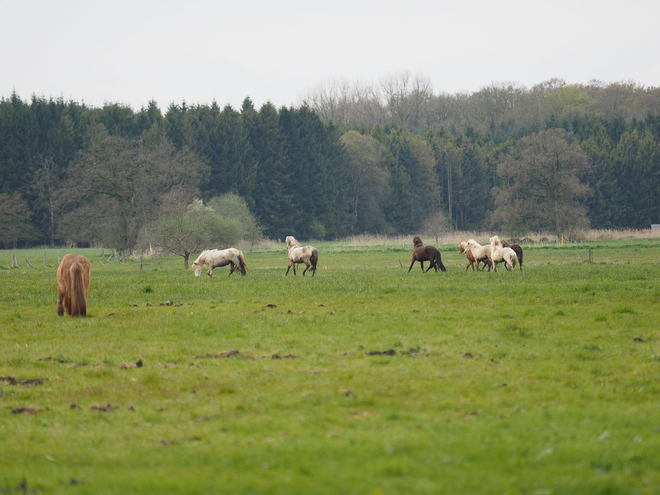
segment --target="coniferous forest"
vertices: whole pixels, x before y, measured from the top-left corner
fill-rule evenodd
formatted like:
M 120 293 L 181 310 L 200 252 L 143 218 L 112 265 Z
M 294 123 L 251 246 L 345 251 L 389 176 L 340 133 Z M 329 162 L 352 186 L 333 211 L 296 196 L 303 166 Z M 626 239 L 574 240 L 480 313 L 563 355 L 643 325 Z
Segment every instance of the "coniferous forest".
M 279 240 L 290 234 L 302 239 L 330 239 L 365 233 L 392 235 L 448 230 L 499 229 L 515 237 L 535 230 L 570 236 L 582 228 L 643 229 L 660 222 L 660 88 L 647 88 L 631 83 L 601 83 L 597 81 L 575 86 L 555 79 L 530 88 L 497 83 L 470 94 L 436 94 L 427 78 L 402 74 L 384 79 L 376 87 L 332 81 L 309 92 L 297 106 L 277 108 L 269 103 L 257 109 L 247 97 L 239 110 L 213 102 L 207 105 L 171 104 L 164 113 L 153 101 L 138 111 L 111 102 L 98 109 L 78 102 L 34 96 L 28 102 L 13 94 L 0 99 L 0 246 L 102 243 L 125 250 L 137 247 L 163 218 L 184 210 L 193 219 L 191 204 L 200 211 L 222 203 L 221 198 L 234 197 L 252 215 L 264 236 Z

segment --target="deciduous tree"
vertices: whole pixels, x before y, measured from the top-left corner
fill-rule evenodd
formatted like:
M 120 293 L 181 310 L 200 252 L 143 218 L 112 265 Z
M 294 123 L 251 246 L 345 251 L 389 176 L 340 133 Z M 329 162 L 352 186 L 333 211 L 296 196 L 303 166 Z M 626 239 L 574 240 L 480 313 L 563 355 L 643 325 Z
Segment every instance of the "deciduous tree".
M 198 194 L 198 185 L 204 165 L 196 155 L 186 149 L 178 150 L 164 138 L 152 146 L 146 146 L 139 140 L 109 135 L 104 126 L 95 128 L 90 145 L 69 168 L 67 181 L 61 192 L 73 213 L 82 206 L 89 219 L 104 227 L 98 232 L 103 241 L 123 251 L 134 247 L 141 227 L 158 215 L 164 196 L 173 191 L 190 199 Z
M 203 204 L 202 200 L 198 199 L 189 204 L 185 204 L 177 194 L 170 194 L 166 199 L 159 218 L 143 228 L 140 237 L 140 244 L 145 246 L 150 244 L 157 246 L 165 252 L 184 257 L 184 269 L 188 268 L 190 255 L 206 249 L 223 249 L 229 247 L 240 239 L 241 229 L 238 221 L 233 218 L 225 218 L 217 213 L 210 207 Z
M 495 202 L 496 208 L 491 217 L 493 223 L 509 226 L 521 219 L 527 227 L 548 229 L 558 235 L 569 234 L 572 229 L 587 227 L 588 223 L 584 202 L 592 191 L 582 180 L 589 167 L 589 162 L 587 156 L 573 136 L 562 129 L 550 129 L 519 140 L 498 166 L 498 172 L 504 182 L 497 191 Z

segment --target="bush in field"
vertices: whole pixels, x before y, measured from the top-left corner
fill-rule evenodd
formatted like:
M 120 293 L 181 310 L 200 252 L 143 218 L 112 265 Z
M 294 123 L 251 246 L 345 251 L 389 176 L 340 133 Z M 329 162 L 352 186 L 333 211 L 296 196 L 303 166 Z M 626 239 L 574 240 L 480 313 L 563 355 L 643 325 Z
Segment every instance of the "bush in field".
M 140 237 L 142 246 L 150 244 L 156 245 L 166 252 L 184 257 L 184 267 L 188 269 L 189 255 L 207 249 L 220 249 L 228 247 L 240 239 L 241 235 L 240 223 L 234 218 L 221 216 L 210 207 L 203 204 L 202 200 L 198 199 L 187 205 L 174 201 L 166 208 L 158 219 L 143 230 Z
M 443 212 L 439 211 L 430 217 L 425 220 L 422 226 L 421 233 L 426 236 L 431 236 L 435 238 L 435 242 L 439 242 L 439 236 L 445 233 L 449 230 L 449 222 L 447 216 Z
M 212 210 L 222 218 L 235 220 L 238 223 L 240 231 L 240 238 L 249 242 L 251 247 L 257 242 L 263 238 L 263 230 L 254 216 L 250 211 L 245 199 L 234 193 L 228 193 L 221 196 L 215 197 L 210 199 L 207 204 Z

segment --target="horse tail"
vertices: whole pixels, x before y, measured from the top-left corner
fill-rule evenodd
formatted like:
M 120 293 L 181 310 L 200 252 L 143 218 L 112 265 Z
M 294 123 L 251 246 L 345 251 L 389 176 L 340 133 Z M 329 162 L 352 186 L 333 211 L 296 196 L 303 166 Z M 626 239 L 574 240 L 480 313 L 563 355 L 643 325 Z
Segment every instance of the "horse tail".
M 86 296 L 84 276 L 84 269 L 82 264 L 76 262 L 69 268 L 70 282 L 70 289 L 69 287 L 71 306 L 71 316 L 86 316 Z
M 441 260 L 441 255 L 439 250 L 437 250 L 435 254 L 435 260 L 437 265 L 440 269 L 442 272 L 446 272 L 446 269 Z
M 239 268 L 243 276 L 244 275 L 246 274 L 246 264 L 244 260 L 244 256 L 242 252 L 243 251 L 239 251 Z
M 315 248 L 313 248 L 312 254 L 310 258 L 310 262 L 313 270 L 315 273 L 318 260 L 318 250 Z

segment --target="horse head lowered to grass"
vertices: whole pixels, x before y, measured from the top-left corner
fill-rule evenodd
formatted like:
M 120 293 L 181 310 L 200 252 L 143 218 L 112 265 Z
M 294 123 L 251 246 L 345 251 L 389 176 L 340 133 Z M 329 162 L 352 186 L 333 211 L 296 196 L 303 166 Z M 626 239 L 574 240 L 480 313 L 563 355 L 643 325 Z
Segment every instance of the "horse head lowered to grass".
M 317 249 L 310 245 L 301 247 L 297 240 L 292 236 L 287 236 L 286 241 L 288 252 L 289 264 L 285 276 L 288 275 L 290 268 L 293 268 L 294 277 L 296 274 L 296 264 L 303 263 L 307 266 L 303 272 L 303 277 L 308 269 L 312 268 L 312 276 L 316 275 L 315 274 L 318 261 L 318 253 Z
M 246 265 L 244 259 L 243 253 L 239 250 L 235 248 L 229 248 L 224 250 L 219 250 L 215 249 L 203 251 L 196 260 L 192 264 L 196 277 L 200 276 L 203 265 L 209 265 L 208 275 L 212 277 L 214 268 L 231 265 L 230 269 L 229 276 L 237 269 L 242 275 L 246 275 Z
M 423 273 L 424 271 L 424 261 L 429 261 L 430 265 L 426 271 L 428 271 L 433 267 L 437 273 L 439 267 L 442 272 L 446 272 L 446 269 L 441 260 L 440 250 L 432 246 L 425 246 L 420 237 L 416 236 L 413 239 L 414 249 L 412 257 L 412 261 L 408 271 L 409 274 L 415 262 L 419 260 L 421 267 Z
M 65 313 L 70 316 L 86 316 L 87 300 L 88 291 L 90 283 L 90 263 L 86 256 L 67 254 L 62 259 L 57 271 L 58 298 L 57 309 L 58 315 L 61 316 Z

